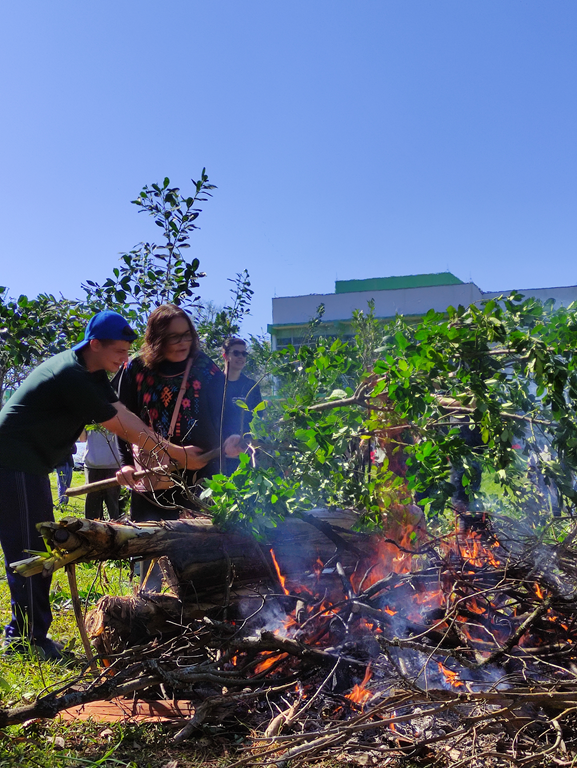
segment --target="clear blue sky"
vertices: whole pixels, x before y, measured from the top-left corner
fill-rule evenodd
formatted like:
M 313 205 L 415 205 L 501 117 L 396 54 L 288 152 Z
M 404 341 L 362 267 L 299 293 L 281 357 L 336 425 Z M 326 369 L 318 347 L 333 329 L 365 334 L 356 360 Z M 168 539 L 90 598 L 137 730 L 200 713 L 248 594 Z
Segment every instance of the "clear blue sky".
M 27 0 L 3 3 L 0 33 L 0 169 L 0 281 L 14 295 L 46 291 L 79 297 L 84 279 L 104 280 L 116 265 L 119 253 L 158 232 L 131 203 L 143 185 L 168 177 L 184 190 L 204 165 L 218 189 L 204 208 L 191 248 L 208 274 L 201 287 L 203 297 L 223 304 L 228 290 L 227 278 L 247 267 L 257 294 L 244 331 L 257 333 L 270 322 L 272 296 L 333 292 L 335 280 L 449 270 L 487 290 L 577 284 L 577 2 L 573 0 L 229 0 L 114 1 Z

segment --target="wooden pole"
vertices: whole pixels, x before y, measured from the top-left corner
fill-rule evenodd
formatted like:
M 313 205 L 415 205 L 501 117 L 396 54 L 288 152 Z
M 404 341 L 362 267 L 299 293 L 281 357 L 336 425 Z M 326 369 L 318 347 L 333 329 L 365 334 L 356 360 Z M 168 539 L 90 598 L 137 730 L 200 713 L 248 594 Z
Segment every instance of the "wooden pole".
M 72 602 L 75 616 L 85 653 L 90 666 L 93 672 L 98 672 L 99 670 L 93 655 L 85 624 L 77 586 L 76 573 L 76 568 L 74 562 L 65 566 L 68 577 L 69 584 L 71 592 Z
M 76 496 L 98 491 L 117 486 L 120 482 L 114 477 L 103 480 L 67 489 L 65 492 L 68 497 Z M 161 473 L 164 478 L 169 474 L 167 466 L 159 466 L 149 469 L 135 472 L 133 476 L 134 480 L 138 480 L 150 476 Z M 217 448 L 198 456 L 207 463 L 218 456 L 221 450 Z

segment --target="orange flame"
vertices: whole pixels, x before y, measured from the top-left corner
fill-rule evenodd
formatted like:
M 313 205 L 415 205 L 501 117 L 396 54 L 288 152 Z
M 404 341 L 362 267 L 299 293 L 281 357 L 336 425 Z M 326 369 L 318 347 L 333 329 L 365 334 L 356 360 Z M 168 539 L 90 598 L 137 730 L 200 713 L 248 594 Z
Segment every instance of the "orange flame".
M 480 534 L 472 531 L 468 531 L 466 540 L 461 544 L 460 549 L 462 557 L 475 567 L 481 567 L 488 562 L 494 567 L 499 567 L 501 563 L 495 554 L 491 550 L 499 546 L 499 542 L 495 542 L 488 550 L 482 543 L 482 538 Z
M 255 673 L 258 674 L 265 671 L 271 667 L 276 661 L 287 657 L 289 655 L 286 653 L 279 653 L 272 651 L 270 652 L 268 651 L 261 654 L 267 657 L 255 667 Z
M 369 664 L 366 669 L 363 680 L 360 685 L 358 684 L 354 685 L 350 693 L 346 695 L 346 698 L 358 704 L 363 705 L 374 695 L 366 689 L 366 685 L 372 677 L 371 665 Z
M 451 686 L 456 687 L 460 687 L 464 686 L 464 682 L 459 679 L 457 673 L 445 667 L 442 663 L 438 662 L 438 666 L 439 670 L 444 676 L 446 680 Z
M 270 552 L 276 572 L 282 589 L 285 595 L 289 595 L 290 593 L 285 585 L 286 581 L 286 577 L 283 576 L 280 570 L 280 568 L 275 556 L 273 549 L 271 547 Z

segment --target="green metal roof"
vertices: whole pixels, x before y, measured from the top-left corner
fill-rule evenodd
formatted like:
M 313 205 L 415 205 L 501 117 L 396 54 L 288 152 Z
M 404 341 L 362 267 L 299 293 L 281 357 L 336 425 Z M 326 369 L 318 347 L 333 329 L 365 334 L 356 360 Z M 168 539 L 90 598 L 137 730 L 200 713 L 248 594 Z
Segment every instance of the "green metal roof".
M 461 280 L 449 272 L 401 276 L 396 276 L 384 278 L 374 278 L 359 280 L 357 279 L 335 282 L 335 294 L 355 292 L 390 290 L 434 286 L 453 285 L 462 284 Z

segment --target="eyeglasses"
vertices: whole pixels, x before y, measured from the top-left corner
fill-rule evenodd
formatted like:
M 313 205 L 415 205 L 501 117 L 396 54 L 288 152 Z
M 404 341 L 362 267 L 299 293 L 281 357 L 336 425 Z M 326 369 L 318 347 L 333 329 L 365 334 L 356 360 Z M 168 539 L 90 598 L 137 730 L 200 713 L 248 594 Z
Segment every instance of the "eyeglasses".
M 237 350 L 233 350 L 232 349 L 231 354 L 236 357 L 241 357 L 241 356 L 245 358 L 248 356 L 248 352 L 246 350 L 242 351 Z
M 166 336 L 165 340 L 166 344 L 173 346 L 173 345 L 177 345 L 182 342 L 188 343 L 193 341 L 193 337 L 192 332 L 188 331 L 181 334 L 170 334 Z

